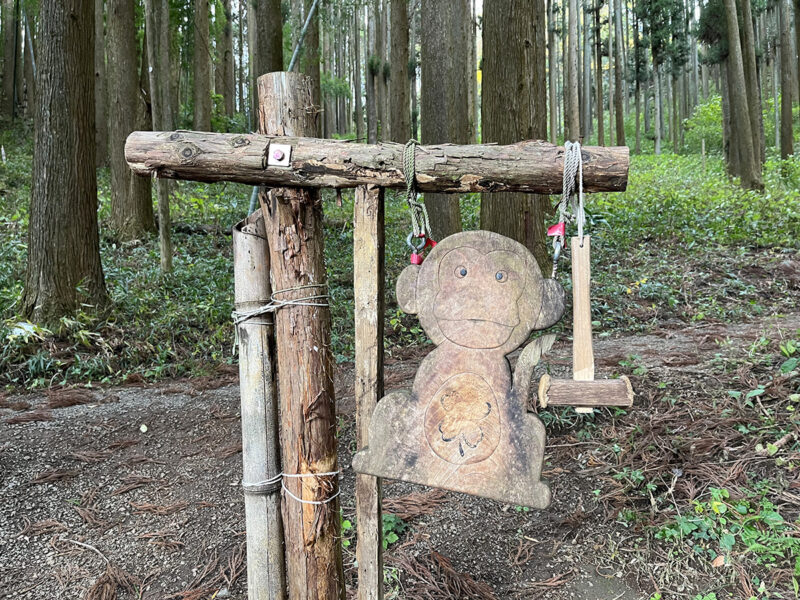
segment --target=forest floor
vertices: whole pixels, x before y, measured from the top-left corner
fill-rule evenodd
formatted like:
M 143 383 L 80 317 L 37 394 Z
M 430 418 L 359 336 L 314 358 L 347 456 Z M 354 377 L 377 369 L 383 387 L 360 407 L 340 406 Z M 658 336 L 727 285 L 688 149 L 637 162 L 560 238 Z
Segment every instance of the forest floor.
M 596 344 L 597 378 L 629 374 L 637 394 L 635 408 L 580 417 L 566 411 L 549 429 L 545 474 L 553 489 L 553 506 L 540 512 L 464 495 L 386 481 L 384 501 L 387 531 L 398 535 L 386 552 L 386 597 L 411 599 L 528 598 L 607 600 L 662 598 L 791 598 L 800 506 L 799 452 L 789 450 L 797 439 L 798 373 L 783 358 L 800 339 L 800 312 L 731 325 L 703 324 L 654 328 L 649 334 L 603 339 Z M 246 588 L 238 390 L 235 372 L 225 368 L 214 376 L 117 387 L 59 389 L 3 397 L 0 417 L 0 597 L 17 599 L 102 598 L 102 587 L 117 588 L 120 598 L 171 599 L 244 598 Z M 353 474 L 349 467 L 354 447 L 353 364 L 343 363 L 337 370 L 336 387 L 339 427 L 343 520 L 354 521 Z M 415 347 L 386 359 L 386 391 L 409 386 L 425 348 Z M 562 338 L 541 364 L 555 375 L 568 375 L 571 344 Z M 346 531 L 345 564 L 348 589 L 354 591 L 355 527 Z

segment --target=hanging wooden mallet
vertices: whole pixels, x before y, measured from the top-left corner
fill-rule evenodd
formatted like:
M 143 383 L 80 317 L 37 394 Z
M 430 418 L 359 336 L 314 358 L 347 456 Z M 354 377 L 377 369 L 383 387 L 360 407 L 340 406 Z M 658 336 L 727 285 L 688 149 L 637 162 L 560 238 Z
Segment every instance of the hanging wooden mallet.
M 539 403 L 542 408 L 549 406 L 574 406 L 579 413 L 591 413 L 594 407 L 608 406 L 623 407 L 632 407 L 634 394 L 630 381 L 625 375 L 617 379 L 594 380 L 594 360 L 592 343 L 590 293 L 590 236 L 571 237 L 571 249 L 573 296 L 573 379 L 553 379 L 547 374 L 541 378 L 538 390 Z

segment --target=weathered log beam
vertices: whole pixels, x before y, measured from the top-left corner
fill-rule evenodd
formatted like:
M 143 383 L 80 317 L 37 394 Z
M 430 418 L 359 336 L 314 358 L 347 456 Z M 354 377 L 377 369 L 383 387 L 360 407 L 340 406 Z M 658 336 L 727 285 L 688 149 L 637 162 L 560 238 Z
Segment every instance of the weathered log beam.
M 405 188 L 403 169 L 403 145 L 392 143 L 370 145 L 338 140 L 246 134 L 226 134 L 188 131 L 162 132 L 138 131 L 128 137 L 125 149 L 126 160 L 133 171 L 140 175 L 192 180 L 205 182 L 230 181 L 254 185 L 290 187 L 343 188 L 371 185 L 387 188 Z M 527 141 L 509 145 L 419 145 L 416 150 L 416 167 L 418 190 L 425 192 L 494 192 L 511 191 L 550 194 L 561 194 L 562 186 L 564 148 L 541 141 Z M 625 147 L 582 147 L 584 187 L 585 192 L 616 192 L 626 190 L 629 164 L 629 149 Z M 266 165 L 269 145 L 281 144 L 291 146 L 290 167 Z

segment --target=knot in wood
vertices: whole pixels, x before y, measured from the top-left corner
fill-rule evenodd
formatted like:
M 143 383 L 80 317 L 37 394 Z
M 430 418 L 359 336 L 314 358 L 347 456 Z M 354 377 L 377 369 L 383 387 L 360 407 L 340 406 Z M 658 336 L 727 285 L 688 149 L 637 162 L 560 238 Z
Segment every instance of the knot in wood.
M 202 153 L 202 151 L 199 147 L 192 143 L 186 143 L 180 150 L 180 162 L 183 164 L 192 163 L 196 157 Z

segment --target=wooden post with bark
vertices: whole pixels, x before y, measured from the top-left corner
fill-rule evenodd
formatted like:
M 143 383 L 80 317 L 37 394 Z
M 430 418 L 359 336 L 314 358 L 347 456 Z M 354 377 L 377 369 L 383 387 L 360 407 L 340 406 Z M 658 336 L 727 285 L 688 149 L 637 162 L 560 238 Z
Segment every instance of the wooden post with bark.
M 267 313 L 242 320 L 237 326 L 240 381 L 244 492 L 247 539 L 247 559 L 248 595 L 251 600 L 283 600 L 286 596 L 286 582 L 281 514 L 280 480 L 271 483 L 281 471 L 278 441 L 278 409 L 274 375 L 273 318 Z M 238 314 L 257 309 L 270 303 L 269 254 L 263 217 L 259 209 L 233 228 L 235 307 Z
M 367 445 L 371 416 L 383 393 L 384 268 L 384 190 L 375 186 L 361 186 L 356 189 L 354 212 L 354 249 L 355 361 L 355 389 L 357 445 L 361 450 Z M 382 517 L 381 506 L 381 479 L 357 473 L 355 491 L 357 538 L 358 600 L 381 600 L 383 596 Z
M 339 487 L 333 373 L 334 361 L 330 345 L 331 323 L 323 249 L 322 204 L 319 191 L 306 188 L 279 188 L 259 193 L 270 256 L 270 270 L 276 299 L 287 303 L 274 313 L 279 402 L 281 407 L 280 432 L 285 489 L 283 511 L 289 596 L 291 600 L 330 600 L 344 597 L 344 590 L 338 493 Z M 314 109 L 311 79 L 301 74 L 278 72 L 261 76 L 258 80 L 260 129 L 263 133 L 293 135 L 314 135 L 317 113 Z

